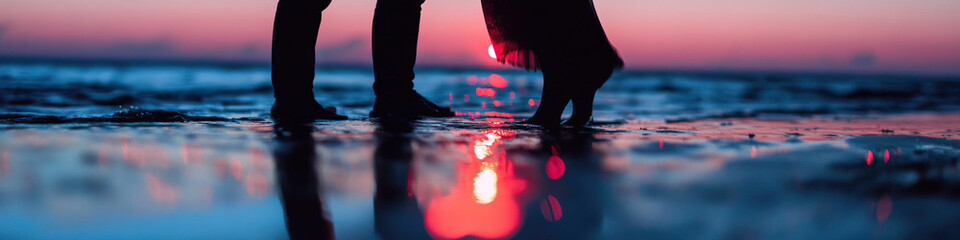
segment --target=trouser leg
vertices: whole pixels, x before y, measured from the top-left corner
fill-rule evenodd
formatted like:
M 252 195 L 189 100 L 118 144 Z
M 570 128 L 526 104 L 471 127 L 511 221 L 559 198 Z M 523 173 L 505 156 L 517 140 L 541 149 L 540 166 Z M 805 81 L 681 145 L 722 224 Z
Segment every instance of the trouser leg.
M 276 99 L 285 101 L 298 102 L 308 100 L 313 101 L 312 83 L 315 72 L 315 46 L 321 18 L 321 13 L 329 4 L 331 0 L 279 0 L 274 24 L 272 44 L 272 82 Z
M 414 67 L 416 60 L 416 53 L 421 7 L 423 0 L 378 0 L 376 6 L 373 22 L 372 44 L 373 62 L 375 80 L 373 88 L 376 95 L 381 96 L 413 89 Z

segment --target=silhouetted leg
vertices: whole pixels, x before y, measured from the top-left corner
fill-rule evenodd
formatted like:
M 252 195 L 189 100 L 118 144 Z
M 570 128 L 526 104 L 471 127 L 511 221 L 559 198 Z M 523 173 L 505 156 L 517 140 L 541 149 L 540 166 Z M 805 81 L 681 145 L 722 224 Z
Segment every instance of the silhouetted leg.
M 592 71 L 588 68 L 583 71 L 579 80 L 576 88 L 572 89 L 572 101 L 573 113 L 569 119 L 563 124 L 570 126 L 582 126 L 588 124 L 592 119 L 593 105 L 596 92 L 599 88 L 611 75 L 613 71 L 613 67 L 596 67 L 597 70 Z
M 587 124 L 591 121 L 592 117 L 593 106 L 596 90 L 587 90 L 575 93 L 574 94 L 572 100 L 573 113 L 569 119 L 562 124 L 572 126 L 582 126 Z
M 281 201 L 283 207 L 288 233 L 291 239 L 295 240 L 304 239 L 334 239 L 334 234 L 331 221 L 326 217 L 319 191 L 319 178 L 314 165 L 316 154 L 314 141 L 311 135 L 312 127 L 303 125 L 286 127 L 277 125 L 276 130 L 276 143 L 273 150 Z
M 411 126 L 403 122 L 380 121 L 381 130 L 377 134 L 377 145 L 374 153 L 376 192 L 374 198 L 374 207 L 375 229 L 381 239 L 430 239 L 425 229 L 423 214 L 420 210 L 416 197 L 409 194 L 408 187 L 411 172 L 411 165 L 413 154 L 411 137 L 403 135 L 412 131 Z
M 533 116 L 523 123 L 540 125 L 546 127 L 556 127 L 560 125 L 560 120 L 563 110 L 570 101 L 571 98 L 568 85 L 574 80 L 570 72 L 565 70 L 562 65 L 551 62 L 544 61 L 541 65 L 541 71 L 543 74 L 544 82 L 541 97 L 541 102 Z
M 414 73 L 413 68 L 415 64 L 420 20 L 421 5 L 425 0 L 377 0 L 373 21 L 372 48 L 375 80 L 374 91 L 377 96 L 396 94 L 398 92 L 413 90 Z
M 344 119 L 346 118 L 327 111 L 314 100 L 313 85 L 315 58 L 315 46 L 321 18 L 321 12 L 330 4 L 331 0 L 279 0 L 273 29 L 271 74 L 276 100 L 271 113 L 275 118 L 320 119 Z
M 425 0 L 377 0 L 373 23 L 372 47 L 375 81 L 373 87 L 377 98 L 371 117 L 388 117 L 393 115 L 414 116 L 431 116 L 436 117 L 453 116 L 452 112 L 447 108 L 439 107 L 425 99 L 413 90 L 413 80 L 415 76 L 413 69 L 416 61 L 417 46 L 420 18 L 421 5 Z

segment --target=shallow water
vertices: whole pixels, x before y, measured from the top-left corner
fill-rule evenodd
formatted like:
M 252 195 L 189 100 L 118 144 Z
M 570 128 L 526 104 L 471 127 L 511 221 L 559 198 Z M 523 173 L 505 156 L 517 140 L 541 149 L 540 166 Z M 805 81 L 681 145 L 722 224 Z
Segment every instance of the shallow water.
M 954 80 L 808 75 L 724 75 L 620 73 L 605 86 L 598 99 L 597 123 L 589 128 L 549 131 L 508 123 L 529 116 L 536 107 L 539 82 L 537 75 L 515 72 L 426 72 L 418 75 L 417 88 L 430 98 L 455 107 L 461 116 L 448 119 L 426 119 L 410 123 L 381 122 L 363 117 L 372 105 L 371 75 L 362 71 L 321 71 L 317 83 L 318 99 L 354 118 L 347 121 L 319 121 L 307 126 L 276 126 L 264 117 L 271 102 L 268 71 L 258 68 L 135 66 L 16 65 L 0 65 L 3 116 L 0 125 L 0 239 L 281 239 L 293 236 L 356 239 L 476 238 L 617 239 L 815 238 L 846 239 L 958 238 L 960 232 L 953 227 L 960 218 L 960 166 L 960 117 Z

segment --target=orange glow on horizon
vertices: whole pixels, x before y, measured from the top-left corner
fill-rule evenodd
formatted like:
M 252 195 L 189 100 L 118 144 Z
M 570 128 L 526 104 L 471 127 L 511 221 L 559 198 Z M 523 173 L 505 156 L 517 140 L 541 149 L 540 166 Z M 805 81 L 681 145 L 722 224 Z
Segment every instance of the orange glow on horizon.
M 960 9 L 956 1 L 940 0 L 899 1 L 878 0 L 865 5 L 857 1 L 830 1 L 813 3 L 802 1 L 749 1 L 738 4 L 710 1 L 649 3 L 641 1 L 599 1 L 595 6 L 610 40 L 623 56 L 629 68 L 714 69 L 732 70 L 755 69 L 845 70 L 875 72 L 898 71 L 959 74 L 960 29 L 954 26 Z M 3 33 L 4 49 L 0 49 L 0 56 L 73 57 L 79 58 L 112 56 L 131 59 L 150 59 L 155 58 L 269 61 L 271 32 L 276 2 L 245 0 L 213 0 L 194 2 L 170 1 L 60 1 L 53 5 L 45 1 L 14 0 L 0 10 L 4 26 L 9 26 Z M 510 68 L 490 59 L 496 57 L 496 47 L 491 48 L 480 4 L 457 1 L 436 1 L 426 5 L 422 13 L 419 62 L 432 65 L 442 64 Z M 365 46 L 371 39 L 371 20 L 376 1 L 363 0 L 339 5 L 324 12 L 324 22 L 316 48 L 337 50 L 338 56 L 321 59 L 325 63 L 370 63 L 369 48 L 352 46 Z M 881 59 L 860 64 L 855 59 Z M 866 6 L 871 11 L 849 11 Z

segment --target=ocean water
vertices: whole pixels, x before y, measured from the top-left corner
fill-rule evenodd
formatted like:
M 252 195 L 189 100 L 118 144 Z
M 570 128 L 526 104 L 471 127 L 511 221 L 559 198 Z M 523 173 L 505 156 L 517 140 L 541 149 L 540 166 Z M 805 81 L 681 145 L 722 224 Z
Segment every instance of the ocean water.
M 944 77 L 890 76 L 872 76 L 782 73 L 745 73 L 621 72 L 614 75 L 601 90 L 596 100 L 596 117 L 598 121 L 665 120 L 683 120 L 708 118 L 772 116 L 806 116 L 818 114 L 852 114 L 960 111 L 960 79 Z M 26 115 L 8 116 L 3 119 L 15 122 L 43 122 L 37 115 L 63 117 L 66 123 L 92 117 L 105 117 L 124 109 L 176 111 L 188 116 L 222 118 L 226 120 L 266 120 L 266 111 L 272 103 L 269 67 L 180 66 L 176 65 L 16 64 L 0 64 L 0 78 L 4 83 L 0 90 L 3 113 Z M 454 107 L 465 118 L 486 118 L 489 112 L 509 113 L 510 118 L 523 118 L 531 115 L 538 103 L 542 79 L 536 72 L 511 71 L 501 72 L 482 70 L 420 70 L 414 87 L 428 98 L 440 104 Z M 339 69 L 319 69 L 314 84 L 318 101 L 327 106 L 337 107 L 351 118 L 362 119 L 370 112 L 374 98 L 371 88 L 373 77 L 366 69 L 349 68 Z M 501 88 L 490 84 L 492 78 Z M 469 113 L 481 115 L 471 117 Z
M 782 73 L 619 72 L 598 92 L 594 124 L 584 129 L 546 130 L 514 123 L 531 115 L 539 103 L 541 79 L 535 72 L 419 69 L 414 88 L 438 104 L 452 106 L 459 116 L 442 119 L 429 118 L 408 123 L 386 122 L 366 117 L 373 105 L 372 74 L 363 68 L 319 68 L 314 85 L 318 101 L 352 118 L 345 121 L 318 121 L 307 126 L 275 126 L 266 114 L 273 100 L 268 68 L 252 66 L 0 63 L 0 226 L 0 239 L 284 239 L 288 238 L 391 239 L 532 239 L 741 239 L 958 238 L 960 233 L 954 226 L 960 219 L 960 133 L 960 79 L 903 75 L 866 76 L 862 75 Z

